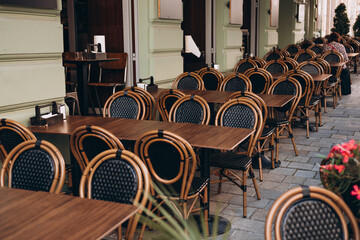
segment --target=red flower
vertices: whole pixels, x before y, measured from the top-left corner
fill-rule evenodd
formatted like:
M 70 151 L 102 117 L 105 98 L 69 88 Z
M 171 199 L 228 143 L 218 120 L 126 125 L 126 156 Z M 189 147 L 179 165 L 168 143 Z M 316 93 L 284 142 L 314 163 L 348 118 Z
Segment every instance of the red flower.
M 353 188 L 354 189 L 351 193 L 351 195 L 356 196 L 357 199 L 360 200 L 360 190 L 358 186 L 356 185 L 354 185 Z
M 344 171 L 345 167 L 344 165 L 334 165 L 334 167 L 333 165 L 334 169 L 338 170 L 338 172 L 339 174 Z

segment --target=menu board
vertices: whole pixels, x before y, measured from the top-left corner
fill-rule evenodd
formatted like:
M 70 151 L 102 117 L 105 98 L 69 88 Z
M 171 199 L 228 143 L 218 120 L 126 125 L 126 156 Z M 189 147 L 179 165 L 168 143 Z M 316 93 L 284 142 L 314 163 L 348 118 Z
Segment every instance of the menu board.
M 57 0 L 0 0 L 0 5 L 7 5 L 21 7 L 37 8 L 46 9 L 57 9 Z

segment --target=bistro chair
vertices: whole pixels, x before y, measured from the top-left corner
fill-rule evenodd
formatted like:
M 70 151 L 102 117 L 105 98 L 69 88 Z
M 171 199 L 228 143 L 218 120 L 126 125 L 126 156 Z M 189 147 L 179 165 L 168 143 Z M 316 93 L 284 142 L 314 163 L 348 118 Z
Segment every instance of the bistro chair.
M 282 58 L 284 57 L 283 53 L 279 50 L 275 49 L 276 50 L 273 50 L 267 53 L 263 58 L 264 60 L 268 62 L 272 60 L 276 60 L 277 59 Z
M 9 153 L 4 162 L 1 169 L 0 186 L 5 188 L 5 176 L 7 175 L 7 187 L 35 191 L 43 191 L 53 193 L 60 193 L 64 184 L 65 176 L 65 162 L 59 150 L 52 144 L 46 141 L 43 141 L 34 139 L 23 142 L 18 145 Z
M 247 70 L 244 74 L 248 77 L 251 83 L 253 93 L 261 93 L 259 94 L 265 93 L 268 91 L 269 87 L 272 83 L 273 82 L 273 78 L 271 74 L 266 70 L 262 68 L 256 68 L 258 67 L 251 69 Z
M 302 93 L 301 86 L 299 82 L 295 78 L 289 77 L 281 77 L 272 84 L 269 89 L 268 94 L 279 95 L 294 95 L 295 97 L 291 102 L 280 108 L 272 108 L 272 111 L 268 114 L 271 116 L 267 118 L 266 125 L 276 127 L 275 132 L 275 161 L 278 162 L 279 150 L 278 144 L 280 138 L 291 138 L 296 157 L 298 154 L 291 126 L 291 121 L 295 110 L 301 97 Z M 288 136 L 282 136 L 284 131 L 288 131 Z
M 98 126 L 85 125 L 77 128 L 73 131 L 70 137 L 70 147 L 71 151 L 77 162 L 82 172 L 83 172 L 91 160 L 100 153 L 109 149 L 124 149 L 123 145 L 117 137 L 110 132 Z
M 259 164 L 258 162 L 259 170 L 259 177 L 260 181 L 263 181 L 262 164 L 261 155 L 265 155 L 264 154 L 265 151 L 269 151 L 271 152 L 271 156 L 272 168 L 274 168 L 274 138 L 275 128 L 273 127 L 266 126 L 264 125 L 266 121 L 268 112 L 268 109 L 266 104 L 263 99 L 254 93 L 252 92 L 235 92 L 228 97 L 228 100 L 240 98 L 247 98 L 253 100 L 261 110 L 263 118 L 263 126 L 260 127 L 263 129 L 260 135 L 256 144 L 256 149 L 258 156 Z M 268 142 L 269 146 L 267 148 L 265 147 Z
M 225 78 L 221 85 L 219 90 L 222 91 L 251 91 L 252 89 L 251 83 L 249 79 L 246 75 L 239 73 L 233 73 L 231 74 Z
M 271 240 L 273 233 L 276 239 L 350 239 L 349 234 L 349 227 L 352 229 L 353 239 L 360 239 L 359 227 L 353 214 L 344 201 L 336 194 L 326 189 L 314 186 L 303 186 L 294 188 L 289 190 L 280 196 L 273 204 L 267 216 L 265 227 L 265 240 Z M 273 231 L 273 224 L 274 226 L 274 233 Z
M 119 149 L 109 149 L 96 156 L 87 166 L 83 173 L 80 184 L 80 197 L 83 198 L 94 199 L 133 205 L 140 206 L 140 209 L 135 216 L 131 217 L 127 224 L 125 239 L 132 240 L 134 236 L 138 222 L 142 213 L 142 209 L 146 207 L 148 200 L 148 196 L 150 189 L 150 175 L 145 165 L 140 158 L 130 151 Z M 118 229 L 118 239 L 122 239 L 122 228 L 121 225 Z
M 284 58 L 278 60 L 283 62 L 287 65 L 288 69 L 288 70 L 292 70 L 296 68 L 298 66 L 298 62 L 292 58 L 288 57 L 284 57 Z
M 354 53 L 354 49 L 350 44 L 346 43 L 342 44 L 344 45 L 345 49 L 348 54 L 350 53 Z
M 291 44 L 287 46 L 283 49 L 290 53 L 291 58 L 292 57 L 296 55 L 301 49 L 298 45 L 295 44 Z
M 130 119 L 135 119 L 144 120 L 146 116 L 146 107 L 142 97 L 141 97 L 139 93 L 127 90 L 122 90 L 124 91 L 117 92 L 108 98 L 104 106 L 103 113 L 103 117 L 125 118 Z
M 201 97 L 196 95 L 187 95 L 178 99 L 173 105 L 169 113 L 169 122 L 193 123 L 196 124 L 209 124 L 210 118 L 210 110 L 209 106 L 205 100 Z
M 174 89 L 178 89 L 197 90 L 205 90 L 204 83 L 202 79 L 197 73 L 193 72 L 187 72 L 180 74 L 174 81 L 172 87 Z
M 237 73 L 244 73 L 246 70 L 257 67 L 258 66 L 256 62 L 253 61 L 249 58 L 245 58 L 247 59 L 243 59 L 238 62 L 235 67 L 233 71 Z
M 157 108 L 163 121 L 168 121 L 169 119 L 169 113 L 174 103 L 180 98 L 186 95 L 185 94 L 185 93 L 175 89 L 166 89 L 159 93 L 158 98 L 157 96 L 156 102 Z
M 12 151 L 11 150 L 15 148 L 16 146 L 25 141 L 31 140 L 35 140 L 36 138 L 33 133 L 24 126 L 21 124 L 13 120 L 4 118 L 0 120 L 0 159 L 2 163 L 3 163 L 8 154 Z
M 284 62 L 279 59 L 280 60 L 274 60 L 268 61 L 264 67 L 264 69 L 271 73 L 284 73 L 288 71 L 288 67 L 287 66 Z
M 255 62 L 259 68 L 262 68 L 266 63 L 267 62 L 263 59 L 256 56 L 252 56 L 254 57 L 249 57 L 249 59 Z
M 360 51 L 360 42 L 354 39 L 352 39 L 348 41 L 347 40 L 346 44 L 350 45 L 353 49 L 355 53 Z
M 93 88 L 100 113 L 101 113 L 101 103 L 98 90 L 100 88 L 104 89 L 105 88 L 112 88 L 112 94 L 114 94 L 117 88 L 124 88 L 127 77 L 127 69 L 128 53 L 107 53 L 107 58 L 120 58 L 116 61 L 104 62 L 99 62 L 99 77 L 97 82 L 90 82 L 89 80 L 88 86 L 90 89 Z M 105 74 L 110 72 L 123 73 L 123 82 L 120 82 L 119 79 L 111 79 L 111 76 Z M 91 104 L 93 102 L 92 98 L 90 93 Z M 96 114 L 94 106 L 93 108 L 94 113 Z
M 304 49 L 300 51 L 294 56 L 294 60 L 295 60 L 299 63 L 306 61 L 312 60 L 312 59 L 316 58 L 316 53 L 311 50 L 305 49 Z
M 311 46 L 307 49 L 310 50 L 312 50 L 317 56 L 321 56 L 323 48 L 323 45 L 321 44 L 316 44 Z
M 283 49 L 279 49 L 279 51 L 283 54 L 284 58 L 287 57 L 289 57 L 290 59 L 291 55 L 287 50 Z
M 316 44 L 311 40 L 305 40 L 299 43 L 299 47 L 302 49 L 307 49 L 312 46 Z
M 315 39 L 312 41 L 316 44 L 323 44 L 327 43 L 327 39 L 324 37 L 319 37 Z
M 135 147 L 135 154 L 139 156 L 146 165 L 150 173 L 153 183 L 150 190 L 151 195 L 157 199 L 158 205 L 152 208 L 150 204 L 148 209 L 153 209 L 150 211 L 155 211 L 158 207 L 164 204 L 167 198 L 170 202 L 178 211 L 184 219 L 188 219 L 190 214 L 201 209 L 194 206 L 199 198 L 204 208 L 205 223 L 207 222 L 208 204 L 208 187 L 209 179 L 207 179 L 195 176 L 196 166 L 196 156 L 191 145 L 183 138 L 171 132 L 162 130 L 154 130 L 143 134 L 136 142 Z M 161 192 L 155 191 L 154 184 L 160 188 Z M 192 204 L 187 205 L 192 200 Z
M 128 90 L 129 91 L 137 92 L 142 99 L 145 104 L 145 109 L 146 107 L 145 113 L 146 111 L 144 119 L 149 120 L 151 120 L 155 118 L 156 109 L 155 108 L 155 100 L 153 96 L 147 91 L 141 88 L 132 86 L 132 87 L 125 88 L 124 91 Z
M 314 81 L 311 75 L 305 71 L 301 70 L 297 70 L 287 75 L 288 76 L 296 79 L 300 83 L 302 91 L 301 97 L 292 119 L 299 119 L 304 122 L 306 122 L 306 137 L 309 138 L 310 126 L 310 118 L 315 116 L 315 127 L 317 132 L 320 120 L 321 107 L 320 102 L 320 98 L 314 97 L 315 87 Z
M 224 78 L 223 74 L 219 71 L 213 68 L 207 67 L 200 69 L 199 74 L 198 72 L 199 75 L 202 79 L 204 83 L 204 86 L 206 90 L 218 90 L 220 86 L 220 85 Z
M 243 217 L 247 217 L 247 183 L 246 183 L 248 176 L 252 179 L 258 200 L 261 198 L 256 181 L 252 165 L 252 159 L 256 144 L 262 131 L 263 121 L 261 110 L 253 100 L 242 98 L 238 98 L 226 102 L 219 110 L 216 116 L 215 126 L 219 126 L 232 127 L 254 129 L 253 133 L 249 137 L 247 147 L 244 152 L 239 153 L 235 151 L 220 152 L 214 152 L 211 156 L 211 166 L 217 168 L 215 171 L 219 174 L 219 180 L 210 183 L 219 183 L 218 189 L 218 193 L 221 193 L 222 182 L 227 181 L 231 181 L 243 191 Z M 233 170 L 238 171 L 242 171 L 242 177 L 238 176 Z M 222 180 L 224 176 L 227 180 Z M 236 180 L 240 181 L 240 185 Z

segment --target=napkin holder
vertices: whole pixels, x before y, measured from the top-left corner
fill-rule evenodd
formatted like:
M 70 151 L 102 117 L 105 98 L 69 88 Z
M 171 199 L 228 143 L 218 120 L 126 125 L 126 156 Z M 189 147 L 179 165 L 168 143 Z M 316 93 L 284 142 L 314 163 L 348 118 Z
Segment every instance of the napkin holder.
M 63 121 L 63 114 L 58 112 L 57 104 L 56 102 L 52 102 L 52 103 L 44 105 L 36 105 L 35 108 L 35 116 L 30 118 L 31 125 L 36 126 L 48 126 L 53 125 L 59 122 Z M 41 114 L 41 109 L 47 107 L 51 107 L 51 113 Z
M 158 85 L 154 84 L 154 80 L 153 76 L 149 76 L 151 77 L 139 79 L 139 83 L 145 83 L 143 82 L 149 80 L 149 84 L 146 84 L 146 90 L 150 92 L 151 91 L 156 91 L 158 89 Z

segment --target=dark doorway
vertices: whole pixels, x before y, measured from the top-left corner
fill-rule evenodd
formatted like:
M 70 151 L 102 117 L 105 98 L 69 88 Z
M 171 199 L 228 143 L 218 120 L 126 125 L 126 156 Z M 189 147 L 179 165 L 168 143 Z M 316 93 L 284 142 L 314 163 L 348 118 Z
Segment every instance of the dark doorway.
M 251 4 L 252 0 L 244 0 L 243 3 L 243 24 L 241 28 L 241 29 L 243 33 L 243 46 L 245 47 L 244 52 L 245 54 L 249 54 L 250 53 L 251 43 L 250 39 L 251 29 Z
M 191 35 L 194 41 L 198 47 L 202 54 L 199 59 L 194 55 L 190 53 L 183 53 L 184 63 L 184 72 L 196 71 L 200 69 L 205 66 L 205 55 L 204 57 L 205 51 L 205 0 L 183 0 L 183 21 L 182 26 L 184 35 Z

